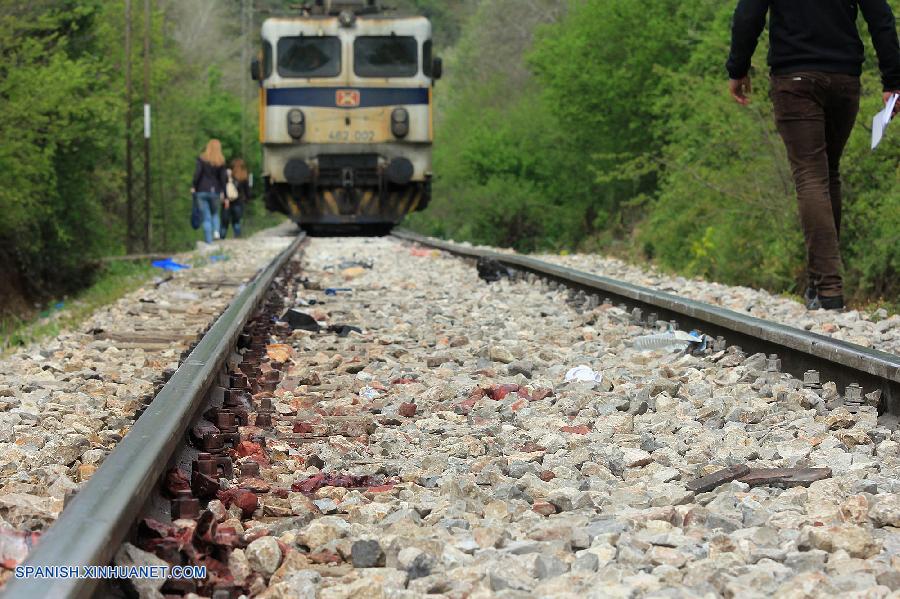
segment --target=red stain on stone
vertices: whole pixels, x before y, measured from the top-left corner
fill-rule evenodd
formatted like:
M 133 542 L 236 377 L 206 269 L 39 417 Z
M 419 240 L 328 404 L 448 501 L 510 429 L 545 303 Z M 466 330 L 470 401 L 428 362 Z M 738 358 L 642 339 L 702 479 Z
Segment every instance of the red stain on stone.
M 540 388 L 535 390 L 531 394 L 531 401 L 540 401 L 546 398 L 555 395 L 551 389 L 544 388 Z
M 376 477 L 367 475 L 361 476 L 342 474 L 329 474 L 319 473 L 311 477 L 294 483 L 291 488 L 295 492 L 311 495 L 323 487 L 340 487 L 354 489 L 364 489 L 370 491 L 377 488 L 375 492 L 383 492 L 393 488 L 393 482 L 386 481 L 381 477 Z
M 474 406 L 477 401 L 477 398 L 469 398 L 456 405 L 456 412 L 464 415 L 468 414 Z
M 337 564 L 343 561 L 339 555 L 328 550 L 310 554 L 306 557 L 313 563 L 318 564 Z
M 589 433 L 591 429 L 586 425 L 580 425 L 576 426 L 565 426 L 561 428 L 561 432 L 577 434 L 581 435 L 585 435 Z
M 501 401 L 510 393 L 518 391 L 520 387 L 516 384 L 502 384 L 500 385 L 493 385 L 486 390 L 486 394 L 492 399 L 496 401 Z
M 190 482 L 188 477 L 183 471 L 176 467 L 169 470 L 166 475 L 164 487 L 168 497 L 175 497 L 177 491 L 181 491 L 185 490 L 190 491 Z
M 409 418 L 413 417 L 416 413 L 417 409 L 417 405 L 414 403 L 403 403 L 400 407 L 399 412 L 403 417 Z
M 259 504 L 257 495 L 253 492 L 245 489 L 237 488 L 232 488 L 224 491 L 220 491 L 217 495 L 220 501 L 222 501 L 226 508 L 236 504 L 241 510 L 244 517 L 249 518 L 257 508 Z
M 262 452 L 262 447 L 258 444 L 250 441 L 241 441 L 235 449 L 236 454 L 240 457 L 247 457 L 252 455 L 258 453 Z
M 312 434 L 313 430 L 312 426 L 308 423 L 300 421 L 295 421 L 293 428 L 293 433 L 306 434 Z
M 545 502 L 534 502 L 532 509 L 533 511 L 544 516 L 549 516 L 557 513 L 556 507 L 549 503 Z

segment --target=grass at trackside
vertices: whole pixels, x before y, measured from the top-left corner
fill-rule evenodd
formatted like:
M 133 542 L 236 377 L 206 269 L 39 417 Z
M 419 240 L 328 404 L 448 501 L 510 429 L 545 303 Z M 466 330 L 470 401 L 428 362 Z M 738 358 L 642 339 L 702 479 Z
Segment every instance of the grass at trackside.
M 152 267 L 150 260 L 138 261 L 115 261 L 104 263 L 93 284 L 73 296 L 52 301 L 29 314 L 18 316 L 0 316 L 0 356 L 13 352 L 23 346 L 55 337 L 63 330 L 76 328 L 98 309 L 116 301 L 155 277 L 165 275 L 163 271 Z M 281 224 L 285 217 L 264 211 L 260 214 L 250 212 L 244 220 L 243 237 L 248 237 L 259 231 Z M 211 263 L 217 258 L 227 260 L 231 258 L 233 250 L 220 250 L 209 255 L 195 254 L 185 260 L 195 269 Z
M 112 262 L 104 265 L 93 284 L 74 296 L 54 301 L 32 314 L 25 317 L 7 317 L 0 322 L 0 355 L 15 351 L 21 346 L 55 337 L 60 331 L 76 327 L 100 307 L 112 303 L 140 286 L 161 272 L 153 267 L 147 262 Z

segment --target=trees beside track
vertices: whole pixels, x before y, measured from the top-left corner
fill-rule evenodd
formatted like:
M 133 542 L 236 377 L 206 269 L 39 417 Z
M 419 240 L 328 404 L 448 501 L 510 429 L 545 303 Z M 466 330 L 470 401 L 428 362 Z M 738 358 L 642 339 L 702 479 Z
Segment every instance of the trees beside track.
M 32 303 L 79 289 L 91 281 L 96 258 L 126 251 L 125 156 L 124 3 L 99 0 L 3 2 L 0 9 L 0 170 L 4 175 L 0 191 L 0 268 L 5 282 L 0 287 L 0 317 L 26 309 Z M 210 136 L 221 138 L 229 157 L 241 152 L 241 115 L 245 105 L 240 96 L 240 79 L 247 74 L 246 65 L 237 64 L 241 46 L 239 4 L 222 0 L 153 0 L 151 32 L 151 102 L 153 107 L 151 251 L 167 251 L 186 248 L 197 238 L 189 226 L 190 200 L 189 191 L 194 159 Z M 135 92 L 132 97 L 134 157 L 134 186 L 137 239 L 143 229 L 142 90 L 142 43 L 144 17 L 141 3 L 135 0 L 132 25 L 135 39 L 132 61 Z M 259 154 L 256 142 L 255 101 L 249 99 L 247 158 L 254 164 Z
M 483 0 L 463 28 L 461 40 L 449 55 L 447 80 L 439 85 L 436 154 L 436 198 L 429 211 L 416 217 L 412 224 L 423 231 L 525 250 L 599 250 L 621 254 L 690 275 L 701 275 L 728 283 L 766 287 L 775 291 L 799 291 L 803 277 L 803 249 L 789 167 L 774 125 L 768 96 L 765 38 L 755 56 L 754 100 L 745 110 L 728 98 L 723 64 L 728 52 L 730 19 L 736 3 L 713 0 L 636 2 L 632 0 Z M 895 242 L 900 223 L 900 136 L 897 131 L 873 154 L 868 148 L 871 118 L 881 101 L 877 62 L 861 23 L 867 50 L 863 107 L 843 165 L 846 187 L 843 241 L 849 286 L 861 300 L 883 298 L 900 304 L 900 245 Z M 890 0 L 899 15 L 900 0 Z

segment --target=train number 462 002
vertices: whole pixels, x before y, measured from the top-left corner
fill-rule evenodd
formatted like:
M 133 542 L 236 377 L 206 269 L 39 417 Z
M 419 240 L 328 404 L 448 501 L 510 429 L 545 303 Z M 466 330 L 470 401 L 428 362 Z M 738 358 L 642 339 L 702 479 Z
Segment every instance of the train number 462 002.
M 336 142 L 360 142 L 364 143 L 373 141 L 375 136 L 374 131 L 367 131 L 363 130 L 355 131 L 331 131 L 328 136 L 329 141 Z

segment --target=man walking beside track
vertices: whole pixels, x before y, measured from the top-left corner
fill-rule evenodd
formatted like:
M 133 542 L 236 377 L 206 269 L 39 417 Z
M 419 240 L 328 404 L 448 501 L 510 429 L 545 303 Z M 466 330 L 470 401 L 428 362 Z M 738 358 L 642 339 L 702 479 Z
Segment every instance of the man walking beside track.
M 734 17 L 731 53 L 727 64 L 731 94 L 738 103 L 746 106 L 751 88 L 749 73 L 752 56 L 770 13 L 770 42 L 771 92 L 777 126 L 786 146 L 797 190 L 800 216 L 806 244 L 809 284 L 806 293 L 807 308 L 840 310 L 844 307 L 841 257 L 839 243 L 841 219 L 841 198 L 840 159 L 856 120 L 860 101 L 860 77 L 864 60 L 864 47 L 855 23 L 860 9 L 867 24 L 877 53 L 882 74 L 885 103 L 895 93 L 900 93 L 900 51 L 895 18 L 886 0 L 740 0 Z

